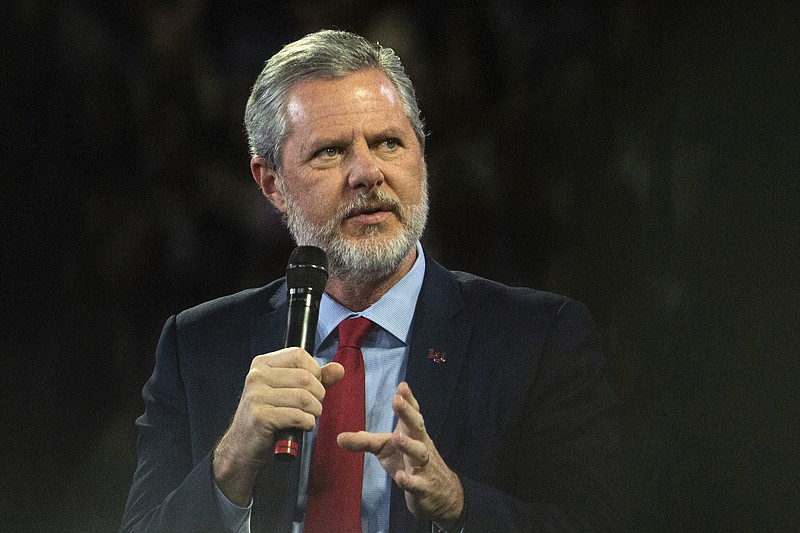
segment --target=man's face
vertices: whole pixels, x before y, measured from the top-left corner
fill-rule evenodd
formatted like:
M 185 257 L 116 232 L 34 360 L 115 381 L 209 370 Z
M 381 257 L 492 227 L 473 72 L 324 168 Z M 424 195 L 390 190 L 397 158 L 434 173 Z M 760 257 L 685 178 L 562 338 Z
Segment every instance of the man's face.
M 397 270 L 413 250 L 424 228 L 428 210 L 426 172 L 422 149 L 403 110 L 401 99 L 390 81 L 379 71 L 367 70 L 336 80 L 318 80 L 303 82 L 292 89 L 287 100 L 288 131 L 282 147 L 276 195 L 270 199 L 277 208 L 286 214 L 288 227 L 298 244 L 318 246 L 327 252 L 332 274 L 342 278 L 385 279 Z

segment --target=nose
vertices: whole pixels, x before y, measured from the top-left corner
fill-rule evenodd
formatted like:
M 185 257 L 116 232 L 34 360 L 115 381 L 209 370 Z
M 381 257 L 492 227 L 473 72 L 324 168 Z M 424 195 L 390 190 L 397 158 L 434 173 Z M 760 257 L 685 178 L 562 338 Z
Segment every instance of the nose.
M 366 142 L 362 142 L 355 145 L 351 151 L 348 179 L 349 186 L 355 189 L 364 188 L 369 191 L 374 187 L 380 186 L 384 180 L 384 176 L 380 168 L 379 161 Z

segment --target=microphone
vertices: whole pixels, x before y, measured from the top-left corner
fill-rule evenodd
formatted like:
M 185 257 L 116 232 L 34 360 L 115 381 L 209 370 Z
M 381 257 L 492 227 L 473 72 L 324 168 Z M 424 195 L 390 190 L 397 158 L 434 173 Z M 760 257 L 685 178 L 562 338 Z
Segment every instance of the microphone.
M 286 273 L 288 292 L 288 312 L 284 347 L 301 347 L 313 356 L 315 345 L 315 338 L 321 298 L 328 278 L 328 264 L 325 252 L 319 248 L 312 246 L 297 246 L 289 257 Z M 274 448 L 274 458 L 288 462 L 294 461 L 302 444 L 303 432 L 298 427 L 277 432 Z

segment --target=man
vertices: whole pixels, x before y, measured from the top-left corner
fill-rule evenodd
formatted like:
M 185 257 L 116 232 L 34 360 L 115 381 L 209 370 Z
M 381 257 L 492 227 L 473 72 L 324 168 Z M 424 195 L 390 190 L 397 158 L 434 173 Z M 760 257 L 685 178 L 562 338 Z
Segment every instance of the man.
M 123 531 L 350 531 L 345 508 L 355 508 L 355 531 L 507 531 L 602 530 L 612 528 L 618 487 L 615 466 L 617 439 L 612 420 L 613 396 L 607 383 L 592 321 L 584 306 L 567 298 L 528 289 L 514 289 L 472 275 L 447 271 L 426 256 L 419 243 L 428 210 L 424 131 L 412 86 L 394 52 L 347 32 L 321 31 L 288 45 L 267 62 L 253 89 L 246 111 L 252 174 L 265 197 L 283 215 L 297 244 L 318 246 L 328 254 L 330 275 L 320 308 L 315 357 L 300 348 L 282 348 L 287 306 L 285 280 L 207 303 L 169 319 L 161 336 L 154 373 L 142 392 L 147 410 L 139 420 L 139 462 L 123 521 Z M 317 419 L 323 425 L 326 398 L 350 377 L 334 358 L 343 320 L 353 316 L 371 320 L 361 347 L 365 371 L 364 430 L 334 434 L 337 460 L 324 459 L 322 429 L 315 447 Z M 317 480 L 363 452 L 363 471 L 358 471 L 360 492 L 317 507 Z M 272 459 L 277 431 L 297 427 L 307 432 L 299 462 L 286 463 Z

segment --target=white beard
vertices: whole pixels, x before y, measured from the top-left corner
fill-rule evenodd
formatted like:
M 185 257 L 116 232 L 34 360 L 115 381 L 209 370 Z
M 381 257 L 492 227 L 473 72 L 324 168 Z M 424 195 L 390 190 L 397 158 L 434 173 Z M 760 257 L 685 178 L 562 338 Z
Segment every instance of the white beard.
M 330 276 L 343 280 L 381 281 L 387 279 L 399 269 L 403 261 L 416 245 L 424 230 L 429 209 L 427 176 L 423 176 L 421 203 L 406 206 L 379 188 L 375 188 L 371 193 L 359 196 L 339 208 L 334 216 L 322 226 L 316 226 L 304 217 L 298 205 L 286 191 L 281 179 L 277 180 L 278 187 L 285 200 L 286 213 L 285 220 L 290 233 L 297 244 L 316 246 L 327 252 Z M 398 234 L 392 237 L 382 235 L 380 225 L 368 226 L 364 233 L 367 239 L 353 241 L 342 233 L 342 224 L 350 214 L 365 207 L 379 205 L 383 209 L 392 211 L 398 218 L 401 228 Z

